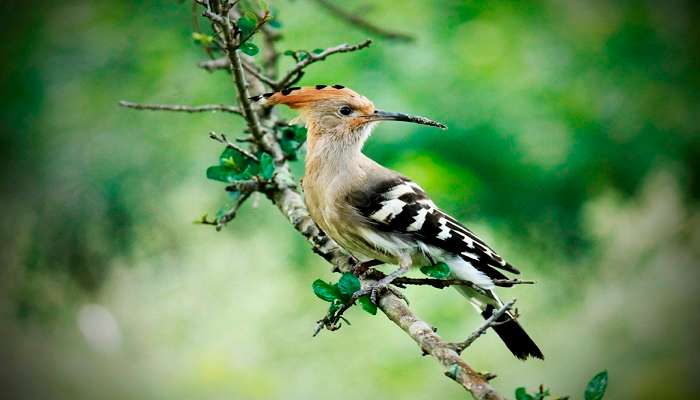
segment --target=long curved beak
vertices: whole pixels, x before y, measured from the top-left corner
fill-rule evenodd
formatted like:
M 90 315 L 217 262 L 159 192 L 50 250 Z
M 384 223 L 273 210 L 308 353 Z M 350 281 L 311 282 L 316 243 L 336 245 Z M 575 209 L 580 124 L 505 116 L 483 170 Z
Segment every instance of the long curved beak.
M 375 110 L 374 114 L 367 117 L 370 121 L 401 121 L 437 127 L 443 129 L 447 129 L 446 125 L 440 123 L 421 116 L 415 116 L 404 114 L 405 113 L 390 112 L 379 110 Z

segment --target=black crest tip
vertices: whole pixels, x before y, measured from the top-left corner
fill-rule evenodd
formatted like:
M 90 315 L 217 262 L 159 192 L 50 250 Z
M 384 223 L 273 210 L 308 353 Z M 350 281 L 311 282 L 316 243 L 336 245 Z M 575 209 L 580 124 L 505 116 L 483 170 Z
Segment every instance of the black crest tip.
M 327 87 L 327 85 L 319 84 L 320 85 L 316 85 L 315 88 L 318 90 L 320 90 L 326 87 Z
M 332 86 L 333 88 L 337 89 L 341 89 L 345 88 L 345 86 L 338 84 L 336 84 Z
M 299 87 L 290 87 L 281 91 L 282 94 L 285 95 L 289 95 L 292 91 L 302 89 Z

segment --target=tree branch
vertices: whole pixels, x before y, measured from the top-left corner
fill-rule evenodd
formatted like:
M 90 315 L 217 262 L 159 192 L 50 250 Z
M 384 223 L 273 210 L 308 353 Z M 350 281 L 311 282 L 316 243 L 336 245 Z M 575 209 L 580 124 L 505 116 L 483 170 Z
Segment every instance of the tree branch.
M 491 327 L 498 324 L 497 320 L 508 311 L 512 308 L 516 301 L 516 299 L 514 299 L 504 305 L 496 311 L 477 328 L 467 339 L 462 342 L 451 344 L 451 347 L 459 354 L 460 354 Z
M 298 75 L 308 66 L 316 62 L 324 60 L 329 56 L 334 54 L 352 52 L 367 48 L 372 42 L 372 40 L 368 39 L 356 45 L 343 44 L 330 48 L 326 49 L 322 52 L 318 54 L 308 53 L 308 57 L 299 62 L 282 77 L 275 85 L 276 89 L 282 89 L 292 84 L 294 78 Z
M 221 104 L 209 104 L 197 106 L 174 104 L 153 104 L 137 103 L 121 100 L 118 105 L 128 108 L 142 110 L 165 111 L 184 112 L 188 113 L 209 112 L 224 112 L 242 115 L 242 113 L 238 108 Z
M 401 41 L 406 41 L 410 42 L 416 40 L 412 36 L 404 33 L 387 30 L 364 19 L 358 15 L 353 14 L 347 11 L 328 0 L 313 0 L 319 5 L 338 18 L 344 20 L 351 26 L 359 28 L 367 32 L 386 39 Z
M 449 344 L 445 343 L 429 324 L 419 318 L 396 296 L 390 294 L 382 296 L 379 302 L 379 307 L 389 319 L 397 325 L 413 339 L 425 353 L 429 354 L 448 370 L 444 374 L 459 384 L 472 394 L 477 400 L 504 400 L 502 396 L 496 392 L 483 376 L 470 367 Z

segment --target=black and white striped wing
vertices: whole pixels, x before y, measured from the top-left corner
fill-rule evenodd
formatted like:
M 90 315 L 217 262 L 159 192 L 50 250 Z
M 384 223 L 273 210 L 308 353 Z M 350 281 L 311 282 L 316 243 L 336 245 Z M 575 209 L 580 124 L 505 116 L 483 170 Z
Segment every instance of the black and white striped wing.
M 430 246 L 436 247 L 460 257 L 492 279 L 504 279 L 508 278 L 498 269 L 518 274 L 518 270 L 508 263 L 476 235 L 457 221 L 436 207 L 421 187 L 403 176 L 377 184 L 365 193 L 353 195 L 348 201 L 379 231 L 396 234 L 416 240 Z

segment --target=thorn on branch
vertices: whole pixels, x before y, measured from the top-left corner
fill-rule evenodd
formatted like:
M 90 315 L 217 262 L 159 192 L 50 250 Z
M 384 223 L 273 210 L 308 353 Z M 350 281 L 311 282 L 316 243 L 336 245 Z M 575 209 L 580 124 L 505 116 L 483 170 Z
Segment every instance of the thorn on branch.
M 123 101 L 119 101 L 119 105 L 123 107 L 140 110 L 165 111 L 184 112 L 188 113 L 209 112 L 224 112 L 242 115 L 241 110 L 236 107 L 219 104 L 209 104 L 197 106 L 174 104 L 155 104 L 137 103 L 121 100 Z

